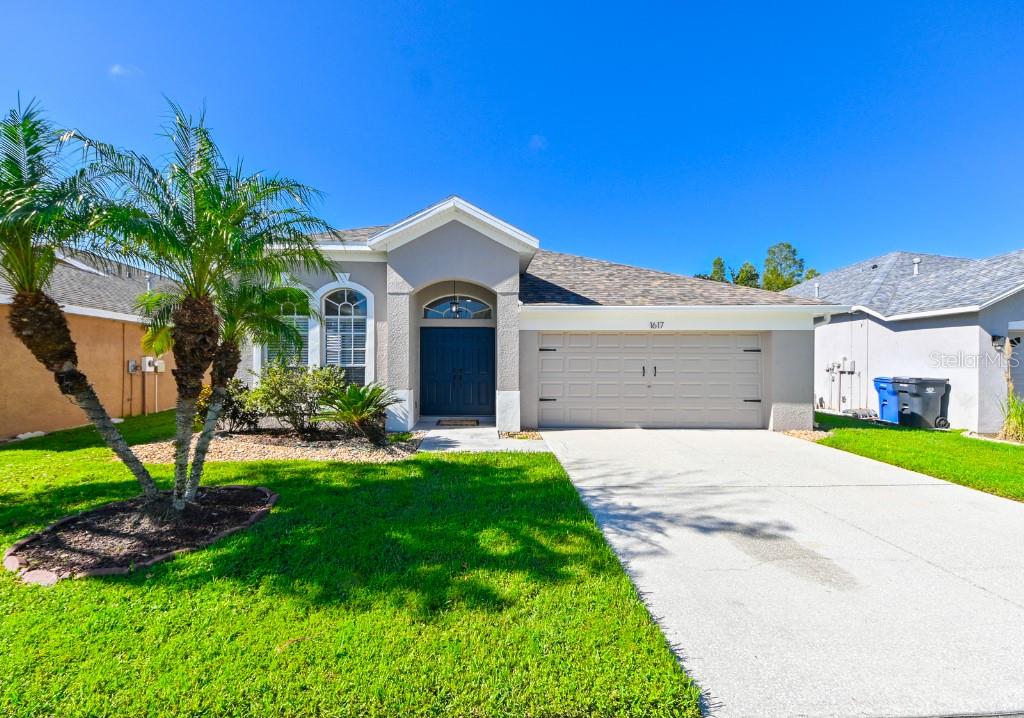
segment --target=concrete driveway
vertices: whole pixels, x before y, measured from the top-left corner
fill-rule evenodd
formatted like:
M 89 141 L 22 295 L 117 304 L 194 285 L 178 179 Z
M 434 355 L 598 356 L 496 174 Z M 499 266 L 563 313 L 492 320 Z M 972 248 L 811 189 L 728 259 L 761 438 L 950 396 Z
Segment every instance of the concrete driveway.
M 708 714 L 715 716 L 875 716 L 1024 715 L 1024 505 L 790 437 L 759 431 L 631 430 L 561 430 L 543 434 L 590 507 L 688 671 L 704 691 Z

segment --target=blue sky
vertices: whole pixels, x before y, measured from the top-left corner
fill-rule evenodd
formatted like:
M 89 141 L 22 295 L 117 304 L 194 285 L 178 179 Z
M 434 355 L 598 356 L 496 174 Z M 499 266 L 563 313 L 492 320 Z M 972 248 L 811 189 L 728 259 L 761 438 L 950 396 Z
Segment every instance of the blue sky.
M 392 3 L 177 2 L 68 4 L 18 3 L 4 8 L 5 41 L 0 47 L 0 99 L 12 106 L 17 94 L 40 99 L 53 119 L 110 142 L 152 154 L 163 151 L 156 133 L 167 112 L 163 93 L 195 111 L 206 101 L 209 122 L 228 156 L 243 156 L 248 167 L 294 176 L 326 193 L 321 212 L 337 228 L 392 222 L 449 194 L 458 194 L 540 238 L 546 248 L 688 273 L 705 270 L 718 253 L 735 267 L 748 258 L 760 264 L 770 243 L 789 240 L 813 266 L 823 270 L 896 249 L 980 257 L 1024 247 L 1024 4 L 1017 2 L 734 4 Z

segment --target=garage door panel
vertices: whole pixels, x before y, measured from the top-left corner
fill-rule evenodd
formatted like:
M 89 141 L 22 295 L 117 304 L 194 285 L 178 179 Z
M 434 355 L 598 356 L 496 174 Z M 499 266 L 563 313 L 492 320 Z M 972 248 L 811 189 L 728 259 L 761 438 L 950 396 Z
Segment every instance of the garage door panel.
M 742 401 L 761 398 L 761 352 L 743 350 L 760 349 L 761 338 L 759 334 L 693 333 L 542 333 L 540 346 L 556 350 L 540 353 L 540 396 L 557 401 L 541 402 L 539 409 L 540 426 L 760 427 L 762 423 L 761 404 Z

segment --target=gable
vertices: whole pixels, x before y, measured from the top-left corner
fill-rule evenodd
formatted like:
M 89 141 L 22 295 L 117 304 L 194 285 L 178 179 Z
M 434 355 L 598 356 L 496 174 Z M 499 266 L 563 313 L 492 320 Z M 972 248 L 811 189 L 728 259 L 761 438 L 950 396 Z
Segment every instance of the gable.
M 524 271 L 539 246 L 539 240 L 458 197 L 451 197 L 390 226 L 372 237 L 367 244 L 370 249 L 389 252 L 419 239 L 452 222 L 457 222 L 474 231 L 483 238 L 512 250 L 518 255 L 520 269 Z

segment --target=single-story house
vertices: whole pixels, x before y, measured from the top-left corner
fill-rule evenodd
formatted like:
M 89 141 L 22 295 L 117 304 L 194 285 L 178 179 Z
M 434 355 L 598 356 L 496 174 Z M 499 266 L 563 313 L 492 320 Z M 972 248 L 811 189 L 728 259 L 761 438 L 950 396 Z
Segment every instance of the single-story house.
M 786 291 L 789 296 L 849 305 L 852 310 L 818 322 L 815 332 L 814 385 L 817 404 L 832 410 L 879 409 L 873 379 L 880 376 L 904 376 L 946 378 L 950 382 L 949 419 L 951 426 L 988 434 L 997 433 L 1002 425 L 1004 404 L 1007 396 L 1006 370 L 1009 363 L 1017 394 L 1024 392 L 1024 362 L 1020 338 L 1024 333 L 1024 249 L 985 259 L 968 259 L 897 251 L 821 275 Z M 1007 336 L 1014 346 L 1010 357 L 1004 356 Z
M 144 362 L 140 343 L 146 327 L 135 311 L 136 300 L 147 288 L 146 274 L 119 264 L 90 261 L 89 255 L 61 256 L 49 284 L 48 292 L 62 306 L 77 348 L 80 364 L 112 417 L 124 417 L 173 408 L 176 394 L 172 375 L 173 357 L 167 355 L 162 366 Z M 0 439 L 9 438 L 22 433 L 63 429 L 87 423 L 84 413 L 59 392 L 51 374 L 43 368 L 11 331 L 8 322 L 12 288 L 0 279 Z
M 542 250 L 536 238 L 460 198 L 453 196 L 393 224 L 318 234 L 319 247 L 334 264 L 334 272 L 296 276 L 310 292 L 321 317 L 295 320 L 307 330 L 300 363 L 343 366 L 354 381 L 388 383 L 403 400 L 387 417 L 390 429 L 410 429 L 421 416 L 494 416 L 499 431 L 513 431 L 525 427 L 662 427 L 809 428 L 812 423 L 813 319 L 838 310 L 819 301 Z M 259 346 L 252 348 L 250 370 L 256 373 L 275 352 Z

